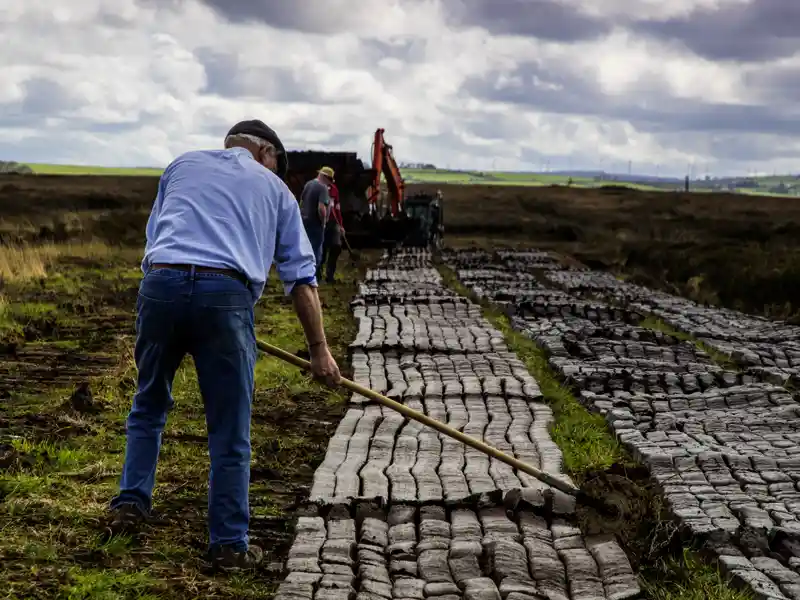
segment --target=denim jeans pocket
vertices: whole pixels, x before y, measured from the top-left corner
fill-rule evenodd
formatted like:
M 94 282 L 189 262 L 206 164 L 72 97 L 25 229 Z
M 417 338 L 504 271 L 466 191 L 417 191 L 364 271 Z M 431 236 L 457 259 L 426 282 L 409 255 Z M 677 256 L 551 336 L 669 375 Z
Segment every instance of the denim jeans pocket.
M 153 301 L 171 303 L 177 301 L 189 281 L 188 274 L 172 270 L 149 271 L 140 282 L 139 291 L 139 295 Z
M 137 337 L 156 343 L 169 343 L 172 339 L 177 326 L 176 302 L 154 299 L 140 293 L 137 299 L 137 314 L 135 326 Z
M 253 353 L 255 345 L 254 313 L 252 308 L 246 307 L 241 308 L 227 307 L 195 307 L 192 312 L 192 323 L 195 341 L 195 347 L 202 348 L 202 352 L 210 352 L 217 355 L 249 355 Z

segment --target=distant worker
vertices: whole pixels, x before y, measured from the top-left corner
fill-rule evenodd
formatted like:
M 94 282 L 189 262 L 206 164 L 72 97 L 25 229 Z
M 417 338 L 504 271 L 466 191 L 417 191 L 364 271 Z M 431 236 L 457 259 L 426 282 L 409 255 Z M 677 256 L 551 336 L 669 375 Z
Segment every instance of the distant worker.
M 328 207 L 330 202 L 329 187 L 334 181 L 334 170 L 330 167 L 324 166 L 318 172 L 317 177 L 307 182 L 301 194 L 300 204 L 305 230 L 314 252 L 316 264 L 314 264 L 318 273 L 321 266 L 325 227 L 328 216 Z
M 331 183 L 329 189 L 329 193 L 331 201 L 330 208 L 330 216 L 326 226 L 321 263 L 317 273 L 317 278 L 322 279 L 322 268 L 325 267 L 325 281 L 328 283 L 335 283 L 335 274 L 337 262 L 342 250 L 342 239 L 345 234 L 341 212 L 338 188 L 335 183 Z
M 431 204 L 431 221 L 429 235 L 429 243 L 433 249 L 437 249 L 440 244 L 440 206 L 438 198 Z
M 441 246 L 441 239 L 443 228 L 441 222 L 441 210 L 443 199 L 443 192 L 439 189 L 436 193 L 436 198 L 431 206 L 431 226 L 429 234 L 429 241 L 435 250 Z
M 209 557 L 214 567 L 227 571 L 253 568 L 263 560 L 263 550 L 249 543 L 251 438 L 250 434 L 255 365 L 258 353 L 254 325 L 254 307 L 261 296 L 273 262 L 286 294 L 291 296 L 308 345 L 313 377 L 331 384 L 340 380 L 339 369 L 330 353 L 323 328 L 313 251 L 303 230 L 299 206 L 284 180 L 288 160 L 275 132 L 259 120 L 241 122 L 229 130 L 222 150 L 191 151 L 177 157 L 163 171 L 147 226 L 136 322 L 135 360 L 138 373 L 137 388 L 127 420 L 127 441 L 119 493 L 111 502 L 112 532 L 130 532 L 149 519 L 158 458 L 167 416 L 174 403 L 171 390 L 176 371 L 187 353 L 193 357 L 204 405 L 210 460 L 208 500 Z

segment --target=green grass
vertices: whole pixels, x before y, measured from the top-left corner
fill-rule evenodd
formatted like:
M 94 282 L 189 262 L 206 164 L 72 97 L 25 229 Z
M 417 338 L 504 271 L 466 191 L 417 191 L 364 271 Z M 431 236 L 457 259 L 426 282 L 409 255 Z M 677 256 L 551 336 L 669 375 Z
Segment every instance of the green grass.
M 485 185 L 519 186 L 528 187 L 555 185 L 570 185 L 577 188 L 593 188 L 613 186 L 629 188 L 642 191 L 674 191 L 683 189 L 683 183 L 665 183 L 655 182 L 651 184 L 609 180 L 598 180 L 588 177 L 571 177 L 560 174 L 491 171 L 461 171 L 445 169 L 407 169 L 402 169 L 402 174 L 407 183 L 434 184 Z M 794 197 L 790 194 L 770 193 L 769 188 L 782 181 L 790 181 L 792 177 L 767 177 L 758 179 L 759 188 L 739 188 L 735 191 L 746 194 L 786 197 Z M 706 193 L 716 191 L 701 181 L 691 182 L 691 192 Z
M 611 186 L 621 186 L 643 191 L 674 191 L 683 187 L 681 183 L 661 183 L 645 184 L 607 180 L 597 180 L 587 177 L 571 177 L 558 174 L 492 171 L 471 171 L 465 170 L 404 168 L 400 170 L 407 184 L 415 184 L 497 185 L 531 187 L 553 185 L 568 185 L 571 180 L 572 187 L 587 188 Z M 164 170 L 160 168 L 134 167 L 106 167 L 86 165 L 64 165 L 40 163 L 25 163 L 37 174 L 60 175 L 158 176 Z M 739 188 L 735 191 L 745 194 L 787 197 L 793 197 L 792 193 L 786 194 L 770 192 L 770 188 L 781 182 L 789 182 L 794 185 L 794 181 L 791 176 L 769 177 L 757 178 L 758 188 Z M 692 191 L 699 193 L 715 191 L 703 182 L 692 182 Z
M 87 165 L 64 165 L 37 163 L 26 163 L 34 172 L 34 174 L 57 175 L 112 175 L 160 176 L 163 170 L 159 168 L 104 167 Z
M 662 332 L 671 336 L 681 341 L 689 342 L 693 344 L 699 349 L 707 353 L 712 360 L 725 369 L 733 371 L 739 371 L 740 369 L 730 357 L 723 353 L 707 345 L 690 335 L 680 331 L 671 326 L 659 318 L 650 316 L 644 319 L 639 325 L 644 328 Z
M 66 589 L 62 591 L 61 597 L 65 600 L 92 600 L 96 599 L 111 600 L 133 599 L 140 600 L 157 600 L 159 596 L 150 592 L 154 588 L 160 587 L 159 583 L 146 572 L 120 573 L 111 573 L 107 571 L 78 568 L 69 570 Z
M 97 414 L 78 414 L 64 404 L 82 377 L 80 363 L 70 364 L 79 374 L 65 386 L 33 381 L 32 390 L 3 399 L 4 430 L 0 434 L 0 456 L 5 461 L 0 469 L 0 598 L 96 599 L 263 598 L 273 594 L 280 576 L 263 570 L 251 576 L 218 577 L 205 571 L 201 555 L 207 543 L 206 517 L 208 460 L 203 402 L 192 360 L 187 357 L 176 374 L 173 390 L 175 405 L 167 420 L 158 467 L 154 504 L 161 520 L 139 537 L 109 537 L 106 532 L 108 502 L 116 492 L 125 449 L 125 422 L 135 387 L 136 370 L 133 361 L 133 327 L 140 250 L 111 249 L 99 264 L 70 260 L 67 246 L 61 256 L 55 251 L 45 279 L 10 282 L 4 292 L 15 301 L 1 305 L 0 322 L 15 330 L 45 317 L 72 322 L 69 339 L 49 332 L 21 347 L 52 354 L 81 352 L 90 358 L 96 345 L 119 360 L 90 381 L 93 398 L 102 410 Z M 297 369 L 263 355 L 257 362 L 251 438 L 253 451 L 251 493 L 254 533 L 268 554 L 267 561 L 281 560 L 291 541 L 295 499 L 304 495 L 345 404 L 347 394 L 322 387 Z M 341 285 L 321 287 L 325 325 L 332 351 L 342 367 L 347 365 L 347 346 L 356 333 L 349 303 L 361 273 L 343 255 L 340 259 Z M 274 273 L 257 308 L 257 335 L 292 352 L 305 348 L 303 331 Z M 27 364 L 6 356 L 0 367 L 25 378 Z M 96 325 L 115 328 L 103 339 Z M 76 309 L 85 313 L 73 323 Z
M 659 561 L 648 569 L 648 577 L 641 578 L 643 590 L 650 600 L 754 600 L 754 595 L 749 591 L 737 590 L 730 586 L 725 580 L 718 569 L 701 560 L 695 552 L 685 549 L 681 556 Z
M 679 185 L 653 185 L 611 180 L 597 180 L 587 177 L 571 177 L 559 174 L 487 171 L 456 171 L 441 169 L 403 169 L 402 174 L 407 183 L 412 183 L 478 185 L 490 185 L 531 187 L 557 185 L 565 186 L 570 185 L 577 188 L 594 188 L 611 186 L 624 187 L 642 191 L 674 191 Z

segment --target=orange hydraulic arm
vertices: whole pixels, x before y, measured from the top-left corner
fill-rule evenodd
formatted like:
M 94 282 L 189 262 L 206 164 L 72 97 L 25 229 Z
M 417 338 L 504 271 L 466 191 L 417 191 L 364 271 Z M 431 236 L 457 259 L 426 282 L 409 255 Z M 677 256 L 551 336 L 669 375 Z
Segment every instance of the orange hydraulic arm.
M 394 218 L 403 210 L 404 183 L 392 151 L 392 146 L 385 142 L 383 128 L 376 129 L 372 150 L 372 167 L 375 172 L 375 178 L 368 191 L 368 195 L 371 213 L 375 210 L 375 205 L 379 196 L 381 175 L 385 177 L 391 201 L 391 214 Z

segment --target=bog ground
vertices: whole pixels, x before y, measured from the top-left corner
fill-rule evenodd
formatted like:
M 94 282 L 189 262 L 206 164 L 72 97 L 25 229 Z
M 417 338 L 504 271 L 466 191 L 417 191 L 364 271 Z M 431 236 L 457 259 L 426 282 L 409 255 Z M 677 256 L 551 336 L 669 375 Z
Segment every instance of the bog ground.
M 269 358 L 259 360 L 253 429 L 253 538 L 270 551 L 266 566 L 255 574 L 226 578 L 207 572 L 204 563 L 207 461 L 202 406 L 189 360 L 179 374 L 158 474 L 156 523 L 137 538 L 108 538 L 104 507 L 115 490 L 124 447 L 124 420 L 134 387 L 133 320 L 144 226 L 158 181 L 153 177 L 68 176 L 0 178 L 0 282 L 0 597 L 23 598 L 287 598 L 512 598 L 690 598 L 799 597 L 795 535 L 798 510 L 794 384 L 800 359 L 796 330 L 684 302 L 679 295 L 764 315 L 795 318 L 797 206 L 792 199 L 542 187 L 444 186 L 446 233 L 455 250 L 437 259 L 417 253 L 384 262 L 373 252 L 356 264 L 341 256 L 343 284 L 323 289 L 328 333 L 346 373 L 495 445 L 627 504 L 627 523 L 604 523 L 529 479 L 370 404 L 325 390 Z M 303 347 L 301 330 L 274 280 L 258 309 L 258 335 L 292 351 Z M 539 250 L 502 253 L 482 251 L 500 244 Z M 515 489 L 526 489 L 524 503 L 508 500 Z

